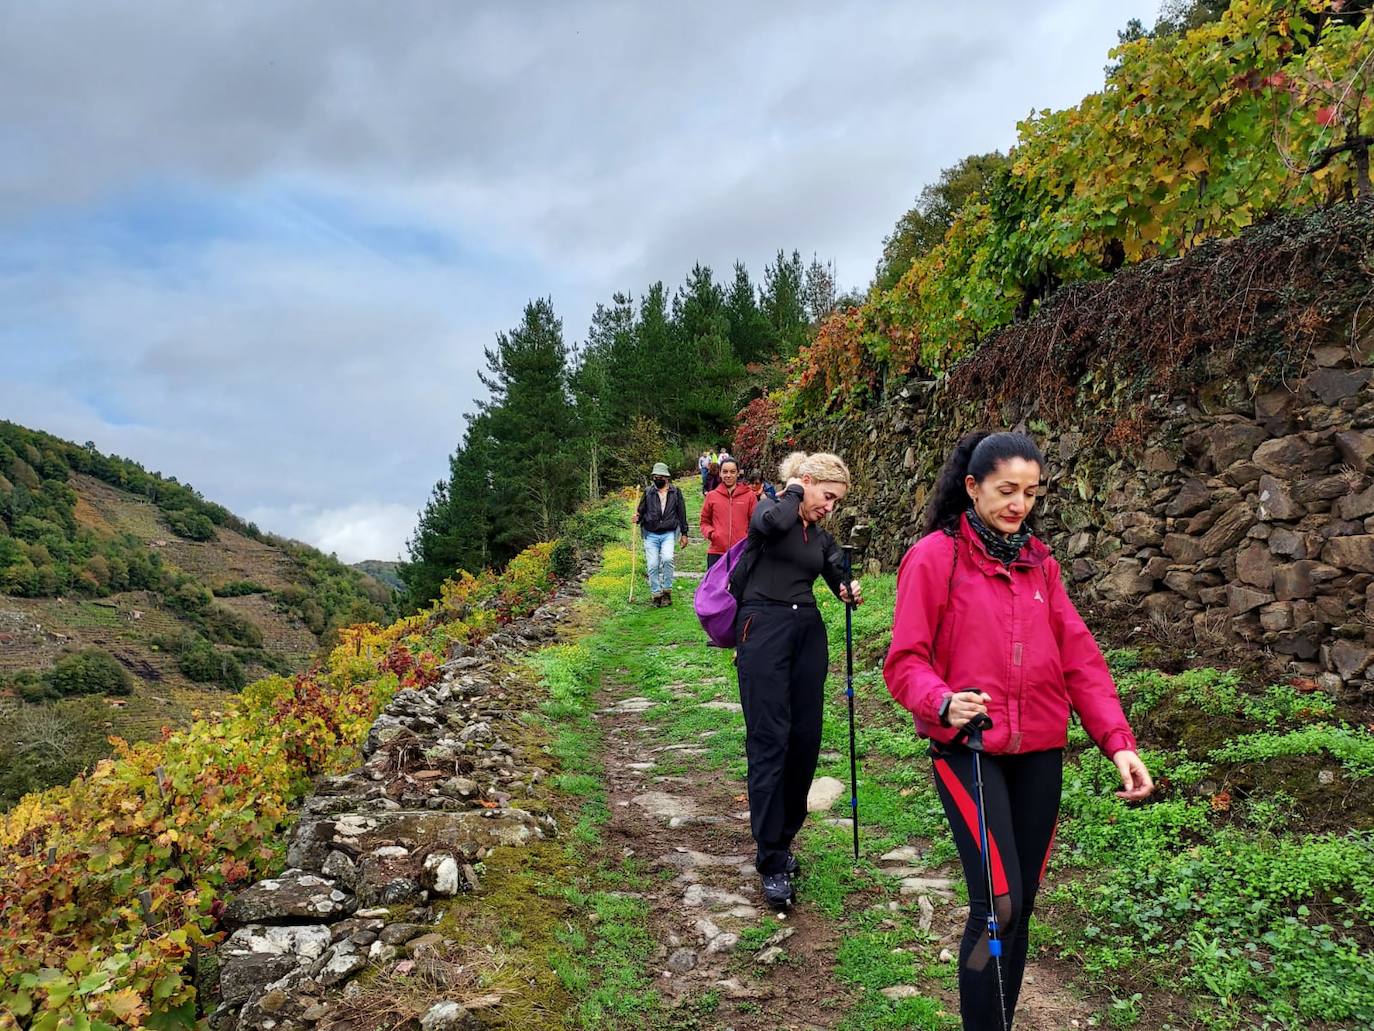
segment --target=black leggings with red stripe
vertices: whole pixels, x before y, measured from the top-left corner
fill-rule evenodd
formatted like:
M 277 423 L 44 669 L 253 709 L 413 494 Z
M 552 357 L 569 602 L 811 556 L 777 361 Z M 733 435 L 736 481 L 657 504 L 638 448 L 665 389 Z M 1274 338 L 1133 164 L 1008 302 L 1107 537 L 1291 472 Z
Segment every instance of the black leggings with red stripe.
M 998 972 L 989 955 L 987 929 L 987 874 L 984 869 L 977 822 L 973 753 L 963 746 L 936 745 L 933 750 L 936 787 L 948 817 L 968 885 L 970 912 L 960 949 L 959 978 L 962 1022 L 965 1031 L 999 1031 L 1010 1026 L 1025 967 L 1029 919 L 1052 846 L 1059 808 L 1062 776 L 1062 749 L 1015 755 L 983 755 L 982 776 L 994 897 L 1002 947 L 1001 968 L 1002 990 L 1006 1005 L 1005 1026 L 998 1010 Z

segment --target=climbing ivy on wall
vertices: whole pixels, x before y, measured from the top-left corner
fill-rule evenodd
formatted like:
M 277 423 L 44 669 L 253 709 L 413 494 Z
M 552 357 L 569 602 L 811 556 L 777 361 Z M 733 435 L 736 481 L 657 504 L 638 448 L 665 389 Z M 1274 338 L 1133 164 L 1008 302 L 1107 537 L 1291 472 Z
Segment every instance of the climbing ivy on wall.
M 886 377 L 921 370 L 940 376 L 996 329 L 1028 314 L 1059 284 L 1107 276 L 1125 263 L 1184 253 L 1206 239 L 1232 235 L 1269 213 L 1370 195 L 1368 148 L 1374 129 L 1374 21 L 1343 0 L 1235 0 L 1223 18 L 1185 33 L 1127 41 L 1110 53 L 1116 62 L 1104 89 L 1066 111 L 1039 111 L 1020 123 L 1011 166 L 984 195 L 970 200 L 957 214 L 943 242 L 915 260 L 893 288 L 873 290 L 859 306 L 832 313 L 812 345 L 800 351 L 781 399 L 783 426 L 855 410 L 872 397 Z

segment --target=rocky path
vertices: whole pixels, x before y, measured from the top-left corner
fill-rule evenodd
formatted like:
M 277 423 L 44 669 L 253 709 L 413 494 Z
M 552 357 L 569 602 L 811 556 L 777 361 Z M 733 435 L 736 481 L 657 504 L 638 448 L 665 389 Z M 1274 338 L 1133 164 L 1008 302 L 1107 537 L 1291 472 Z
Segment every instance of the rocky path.
M 805 876 L 800 905 L 785 914 L 774 914 L 763 904 L 754 867 L 742 765 L 730 758 L 743 750 L 743 723 L 733 676 L 717 675 L 645 687 L 625 668 L 604 679 L 596 701 L 610 814 L 599 855 L 606 864 L 635 860 L 651 875 L 642 896 L 649 907 L 654 951 L 648 963 L 669 1012 L 715 994 L 714 1011 L 700 1027 L 724 1030 L 896 1027 L 951 1029 L 958 1027 L 954 959 L 966 915 L 956 865 L 930 865 L 926 841 L 873 850 L 870 843 L 884 839 L 882 827 L 863 826 L 864 860 L 858 868 L 848 865 L 849 820 L 829 813 L 848 797 L 847 784 L 823 775 L 812 785 L 810 829 L 797 844 L 803 867 L 825 860 L 849 911 L 836 919 L 808 900 Z M 1086 1028 L 1095 1009 L 1067 987 L 1058 969 L 1046 962 L 1033 964 L 1023 989 L 1016 1027 L 1033 1031 Z M 864 1016 L 865 962 L 861 959 L 840 972 L 838 958 L 855 932 L 889 943 L 874 963 L 897 957 L 914 973 L 901 983 L 880 983 L 878 1006 L 907 1002 L 926 1015 L 919 1023 L 892 1022 L 900 1010 Z M 670 668 L 697 647 L 695 626 L 665 612 L 651 636 Z M 829 751 L 821 759 L 832 770 L 845 757 Z M 887 773 L 876 758 L 867 776 Z M 686 737 L 684 728 L 702 727 Z
M 955 954 L 967 915 L 959 869 L 928 835 L 947 835 L 941 817 L 914 831 L 900 811 L 934 804 L 927 759 L 910 749 L 910 721 L 870 682 L 860 713 L 862 860 L 854 864 L 849 849 L 847 734 L 842 674 L 843 652 L 832 640 L 824 748 L 811 796 L 812 816 L 795 846 L 803 866 L 798 907 L 776 915 L 763 902 L 754 866 L 743 765 L 744 726 L 729 654 L 706 648 L 689 603 L 701 574 L 700 550 L 683 554 L 671 610 L 651 609 L 641 568 L 633 602 L 609 592 L 590 603 L 607 606 L 593 633 L 605 643 L 594 710 L 609 814 L 594 859 L 608 867 L 629 862 L 647 874 L 630 890 L 647 904 L 651 952 L 644 960 L 665 1011 L 653 1026 L 745 1031 L 800 1029 L 956 1031 L 959 1025 Z M 1015 1025 L 1022 1031 L 1068 1031 L 1093 1026 L 1096 1007 L 1068 984 L 1069 969 L 1043 959 L 1031 962 Z M 884 733 L 909 747 L 884 753 Z
M 639 857 L 655 876 L 650 896 L 652 931 L 658 944 L 652 965 L 659 969 L 659 990 L 670 1009 L 713 991 L 720 998 L 715 1025 L 737 1030 L 832 1028 L 834 1017 L 847 1008 L 848 993 L 834 984 L 829 971 L 839 937 L 836 927 L 805 906 L 774 917 L 763 903 L 754 869 L 744 784 L 700 763 L 706 749 L 689 744 L 665 744 L 649 713 L 656 707 L 652 699 L 631 694 L 633 685 L 607 685 L 600 700 L 611 816 L 605 838 L 607 850 L 617 858 Z M 679 701 L 726 715 L 739 712 L 739 703 L 718 698 L 701 703 L 682 691 Z M 686 766 L 686 773 L 661 773 Z

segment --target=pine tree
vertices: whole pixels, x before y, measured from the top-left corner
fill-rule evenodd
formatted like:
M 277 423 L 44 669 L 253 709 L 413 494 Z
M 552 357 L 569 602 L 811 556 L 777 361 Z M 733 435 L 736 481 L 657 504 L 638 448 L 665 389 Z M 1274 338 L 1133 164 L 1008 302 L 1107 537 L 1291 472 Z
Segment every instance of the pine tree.
M 738 260 L 734 266 L 734 279 L 725 302 L 725 309 L 729 322 L 729 338 L 735 354 L 744 364 L 764 361 L 770 357 L 770 330 L 766 319 L 759 308 L 755 289 L 746 267 Z
M 491 530 L 490 512 L 492 488 L 491 441 L 487 416 L 469 417 L 463 441 L 449 459 L 449 479 L 436 483 L 413 535 L 406 543 L 410 561 L 401 565 L 398 572 L 406 586 L 410 603 L 416 608 L 438 597 L 443 581 L 463 569 L 475 573 L 491 564 L 490 534 Z
M 723 290 L 714 282 L 710 268 L 697 263 L 689 274 L 686 283 L 674 296 L 673 309 L 681 359 L 692 374 L 683 377 L 678 401 L 681 411 L 681 428 L 686 434 L 718 436 L 724 433 L 738 408 L 740 382 L 744 372 L 743 365 L 736 356 L 730 340 L 730 323 Z
M 808 315 L 813 323 L 819 323 L 831 313 L 836 306 L 836 288 L 833 262 L 821 263 L 814 253 L 812 261 L 806 268 L 803 290 L 803 295 Z
M 790 257 L 779 249 L 774 264 L 765 267 L 764 284 L 760 299 L 760 307 L 771 329 L 777 354 L 793 356 L 807 340 L 808 320 L 803 295 L 804 272 L 800 253 L 794 250 Z
M 567 350 L 562 337 L 562 325 L 547 298 L 527 303 L 521 325 L 509 333 L 499 333 L 495 348 L 486 348 L 488 370 L 480 375 L 492 396 L 481 408 L 489 420 L 491 439 L 492 506 L 492 555 L 502 563 L 530 544 L 553 536 L 561 519 L 572 509 L 577 492 L 577 475 L 572 444 L 574 425 L 568 393 Z

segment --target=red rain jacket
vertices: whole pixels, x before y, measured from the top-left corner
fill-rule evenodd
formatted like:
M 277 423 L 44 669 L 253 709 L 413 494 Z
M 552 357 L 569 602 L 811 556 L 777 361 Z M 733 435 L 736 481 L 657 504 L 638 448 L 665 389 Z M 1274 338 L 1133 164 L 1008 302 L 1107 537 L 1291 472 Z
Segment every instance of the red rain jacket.
M 1065 747 L 1070 706 L 1077 713 L 1090 737 L 1107 756 L 1137 746 L 1103 655 L 1063 588 L 1059 565 L 1043 543 L 1034 537 L 1009 569 L 993 558 L 963 517 L 957 537 L 931 532 L 909 549 L 900 565 L 891 645 L 883 673 L 891 695 L 914 715 L 918 734 L 939 742 L 950 742 L 958 731 L 940 724 L 939 708 L 945 694 L 958 690 L 980 690 L 991 697 L 988 710 L 994 726 L 983 735 L 989 753 L 1022 753 Z
M 753 492 L 747 485 L 737 483 L 731 495 L 723 483 L 705 495 L 700 517 L 701 533 L 708 543 L 707 554 L 724 554 L 732 546 L 747 535 L 750 519 L 758 502 Z

